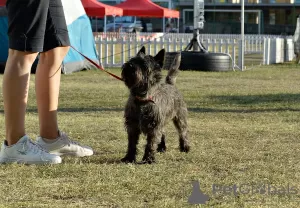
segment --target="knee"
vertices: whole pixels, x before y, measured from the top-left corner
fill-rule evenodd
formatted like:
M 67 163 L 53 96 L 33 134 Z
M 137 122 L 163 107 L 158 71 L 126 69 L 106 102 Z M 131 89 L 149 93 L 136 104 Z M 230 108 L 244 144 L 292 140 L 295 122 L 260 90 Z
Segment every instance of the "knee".
M 64 58 L 68 52 L 70 48 L 69 46 L 62 46 L 64 47 L 59 47 L 54 50 L 54 52 L 56 52 L 60 57 Z
M 32 65 L 34 62 L 38 54 L 38 53 L 20 51 L 12 49 L 9 49 L 9 54 L 8 59 L 14 63 L 16 64 L 20 64 L 21 66 L 26 65 Z
M 69 46 L 66 46 L 58 48 L 60 49 L 61 56 L 64 57 L 65 57 L 68 52 L 70 48 Z
M 59 47 L 52 49 L 51 50 L 40 53 L 40 61 L 51 62 L 53 62 L 55 60 L 62 61 L 64 57 L 65 57 L 68 52 L 70 47 L 68 46 L 64 47 Z

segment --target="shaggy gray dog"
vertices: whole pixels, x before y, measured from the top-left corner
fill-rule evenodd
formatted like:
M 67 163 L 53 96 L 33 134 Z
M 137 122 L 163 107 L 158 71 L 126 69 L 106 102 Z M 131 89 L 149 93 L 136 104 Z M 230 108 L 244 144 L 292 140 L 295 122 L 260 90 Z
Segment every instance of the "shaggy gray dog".
M 181 152 L 188 152 L 190 148 L 188 141 L 187 130 L 187 108 L 182 96 L 174 85 L 179 69 L 181 58 L 180 54 L 176 56 L 168 72 L 165 82 L 161 81 L 162 77 L 161 73 L 165 55 L 165 50 L 163 49 L 155 56 L 145 55 L 145 47 L 142 47 L 136 56 L 132 58 L 122 66 L 122 78 L 129 89 L 130 93 L 125 110 L 125 125 L 128 135 L 128 148 L 126 156 L 122 160 L 122 162 L 131 163 L 136 163 L 137 145 L 141 132 L 147 136 L 147 142 L 144 155 L 142 159 L 143 163 L 150 163 L 155 162 L 155 149 L 158 142 L 157 151 L 162 152 L 166 151 L 164 128 L 168 121 L 172 120 L 179 134 L 179 146 Z

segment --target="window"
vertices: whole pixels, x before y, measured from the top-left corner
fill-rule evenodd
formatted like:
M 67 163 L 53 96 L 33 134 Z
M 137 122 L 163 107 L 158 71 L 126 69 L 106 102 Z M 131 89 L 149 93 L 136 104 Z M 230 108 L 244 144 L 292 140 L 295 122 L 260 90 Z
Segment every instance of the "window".
M 120 17 L 116 17 L 115 20 L 116 23 L 133 23 L 134 21 L 134 17 L 130 16 L 124 16 Z

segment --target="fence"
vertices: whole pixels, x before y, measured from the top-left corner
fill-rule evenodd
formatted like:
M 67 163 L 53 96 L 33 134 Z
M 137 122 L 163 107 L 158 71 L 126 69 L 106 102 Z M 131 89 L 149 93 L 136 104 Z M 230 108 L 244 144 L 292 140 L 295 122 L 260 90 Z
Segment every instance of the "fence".
M 294 49 L 294 45 L 292 37 L 287 38 L 266 39 L 264 42 L 264 64 L 269 65 L 269 64 L 282 63 L 293 60 L 295 56 Z
M 100 61 L 104 67 L 121 67 L 124 62 L 136 54 L 143 44 L 146 48 L 148 54 L 156 54 L 160 49 L 165 48 L 167 52 L 183 51 L 192 39 L 192 34 L 177 34 L 149 33 L 132 34 L 124 33 L 96 33 L 95 36 L 96 46 Z M 291 61 L 294 57 L 292 37 L 286 37 L 274 35 L 245 35 L 244 62 L 245 66 L 251 66 L 265 64 L 281 63 L 287 61 Z M 241 41 L 240 35 L 212 34 L 200 34 L 200 40 L 209 52 L 215 52 L 226 53 L 230 55 L 235 66 L 241 66 Z

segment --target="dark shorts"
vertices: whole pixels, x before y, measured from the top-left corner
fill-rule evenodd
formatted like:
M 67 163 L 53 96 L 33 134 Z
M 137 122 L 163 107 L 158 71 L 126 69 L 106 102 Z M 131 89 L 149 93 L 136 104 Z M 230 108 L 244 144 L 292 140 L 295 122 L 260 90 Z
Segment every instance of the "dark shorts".
M 38 52 L 43 52 L 62 46 L 68 46 L 70 45 L 67 27 L 61 0 L 7 0 L 6 4 L 8 12 L 8 25 L 9 47 L 10 49 L 14 49 L 19 51 Z

